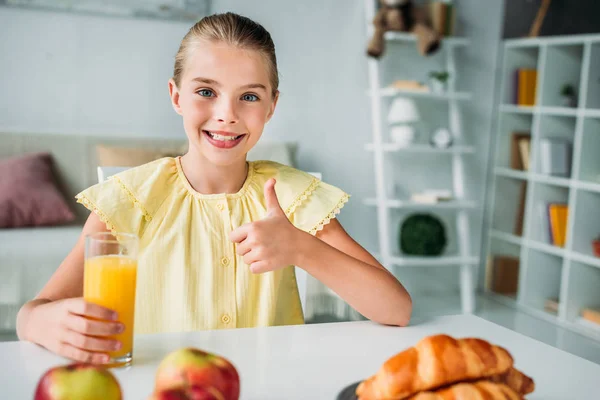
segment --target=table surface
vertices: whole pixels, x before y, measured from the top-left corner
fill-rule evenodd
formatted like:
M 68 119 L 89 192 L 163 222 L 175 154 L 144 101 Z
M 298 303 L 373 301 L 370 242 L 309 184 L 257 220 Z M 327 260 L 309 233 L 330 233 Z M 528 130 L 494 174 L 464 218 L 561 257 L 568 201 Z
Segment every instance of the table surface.
M 240 374 L 241 384 L 241 399 L 288 399 L 334 399 L 343 388 L 376 372 L 384 361 L 393 355 L 413 345 L 425 336 L 444 333 L 457 337 L 479 337 L 509 349 L 515 360 L 515 366 L 533 378 L 536 384 L 536 391 L 526 397 L 530 400 L 587 399 L 598 398 L 598 381 L 600 377 L 600 366 L 588 361 L 472 315 L 456 315 L 419 320 L 404 328 L 384 326 L 367 321 L 246 329 L 143 335 L 135 337 L 134 365 L 128 369 L 113 369 L 123 389 L 125 400 L 146 399 L 152 392 L 154 374 L 161 359 L 171 351 L 186 346 L 192 346 L 225 356 L 235 364 Z M 65 359 L 56 356 L 38 346 L 23 342 L 0 342 L 0 399 L 31 399 L 39 378 L 48 368 L 65 363 Z

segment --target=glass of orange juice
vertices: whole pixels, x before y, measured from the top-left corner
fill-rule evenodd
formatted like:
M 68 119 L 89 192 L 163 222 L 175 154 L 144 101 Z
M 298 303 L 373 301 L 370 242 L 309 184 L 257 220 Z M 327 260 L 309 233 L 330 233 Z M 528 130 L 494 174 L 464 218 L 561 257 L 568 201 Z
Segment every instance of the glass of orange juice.
M 137 270 L 138 248 L 138 239 L 136 235 L 119 233 L 116 237 L 110 233 L 105 232 L 87 235 L 85 245 L 84 282 L 84 300 L 102 306 L 117 312 L 119 321 L 126 327 L 122 333 L 109 337 L 121 342 L 121 348 L 116 351 L 108 352 L 110 359 L 108 367 L 125 367 L 131 365 L 133 358 L 133 341 L 135 302 Z

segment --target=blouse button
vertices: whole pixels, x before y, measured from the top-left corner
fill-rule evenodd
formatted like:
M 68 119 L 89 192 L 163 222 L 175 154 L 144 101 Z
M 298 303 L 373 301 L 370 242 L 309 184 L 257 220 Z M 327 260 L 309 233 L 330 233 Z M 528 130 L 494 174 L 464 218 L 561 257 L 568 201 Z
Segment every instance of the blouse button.
M 231 318 L 228 314 L 224 314 L 221 319 L 224 324 L 227 324 L 231 322 Z
M 224 209 L 224 205 L 222 203 L 218 203 L 220 204 L 217 204 L 217 208 L 219 211 L 223 211 Z
M 229 263 L 229 258 L 227 257 L 222 257 L 220 261 L 222 265 L 223 266 L 227 266 Z

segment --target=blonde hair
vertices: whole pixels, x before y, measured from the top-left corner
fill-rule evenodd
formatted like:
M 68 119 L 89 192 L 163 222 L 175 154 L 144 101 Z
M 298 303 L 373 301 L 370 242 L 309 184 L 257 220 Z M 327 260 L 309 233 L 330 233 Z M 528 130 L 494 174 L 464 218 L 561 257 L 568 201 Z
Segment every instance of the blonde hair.
M 275 96 L 278 90 L 279 80 L 275 51 L 275 47 L 270 34 L 263 26 L 246 17 L 230 12 L 222 14 L 216 14 L 205 17 L 196 23 L 183 38 L 175 58 L 173 79 L 179 88 L 187 57 L 194 44 L 202 40 L 217 42 L 221 42 L 244 49 L 255 50 L 263 55 L 269 68 L 270 82 L 272 89 L 272 95 Z

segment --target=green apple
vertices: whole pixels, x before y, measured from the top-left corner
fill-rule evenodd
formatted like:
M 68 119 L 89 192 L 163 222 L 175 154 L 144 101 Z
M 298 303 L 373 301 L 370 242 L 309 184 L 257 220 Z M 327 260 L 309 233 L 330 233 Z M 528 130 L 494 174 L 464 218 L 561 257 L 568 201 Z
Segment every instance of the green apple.
M 74 364 L 60 366 L 49 369 L 43 374 L 38 383 L 35 393 L 34 400 L 122 400 L 122 394 L 121 388 L 115 376 L 108 370 L 102 367 L 89 364 L 74 363 Z

